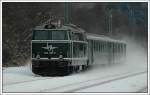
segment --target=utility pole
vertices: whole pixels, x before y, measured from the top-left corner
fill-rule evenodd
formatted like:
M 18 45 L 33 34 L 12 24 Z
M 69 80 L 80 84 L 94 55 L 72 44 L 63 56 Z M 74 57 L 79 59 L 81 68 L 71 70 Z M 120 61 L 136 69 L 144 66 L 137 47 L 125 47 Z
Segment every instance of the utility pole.
M 65 23 L 68 24 L 69 22 L 69 2 L 65 2 L 64 6 L 65 4 L 65 15 L 64 13 L 65 19 Z
M 110 8 L 109 13 L 109 35 L 112 36 L 112 10 Z
M 111 36 L 112 36 L 112 11 L 111 6 L 107 8 L 108 13 L 107 14 L 107 18 L 108 20 L 107 19 L 108 23 L 108 35 Z
M 133 38 L 133 34 L 134 22 L 133 9 L 132 7 L 129 7 L 129 19 L 130 23 L 131 35 Z

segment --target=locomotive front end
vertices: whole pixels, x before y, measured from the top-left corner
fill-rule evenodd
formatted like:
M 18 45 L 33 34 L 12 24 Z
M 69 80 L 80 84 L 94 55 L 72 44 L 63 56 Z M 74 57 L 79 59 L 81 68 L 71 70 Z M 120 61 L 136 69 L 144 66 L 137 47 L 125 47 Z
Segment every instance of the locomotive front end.
M 35 30 L 33 31 L 32 48 L 32 72 L 36 74 L 43 75 L 60 75 L 65 73 L 63 72 L 68 72 L 63 68 L 67 68 L 68 66 L 71 62 L 71 47 L 70 32 L 69 30 L 51 29 L 42 29 L 40 30 Z

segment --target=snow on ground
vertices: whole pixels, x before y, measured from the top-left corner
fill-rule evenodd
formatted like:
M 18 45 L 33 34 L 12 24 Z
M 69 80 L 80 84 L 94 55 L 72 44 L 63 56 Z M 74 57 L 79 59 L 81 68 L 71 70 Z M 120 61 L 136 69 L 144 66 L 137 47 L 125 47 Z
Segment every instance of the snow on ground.
M 16 67 L 4 68 L 3 73 L 3 85 L 13 84 L 14 83 L 26 81 L 40 79 L 44 77 L 35 77 L 35 76 L 32 72 L 29 66 L 24 66 L 22 67 Z
M 147 80 L 145 79 L 147 76 L 147 74 L 140 74 L 142 75 L 138 75 L 133 77 L 126 78 L 121 80 L 117 80 L 109 83 L 104 84 L 99 86 L 100 85 L 92 87 L 91 87 L 84 89 L 79 90 L 76 92 L 88 92 L 86 91 L 91 92 L 137 92 L 137 89 L 142 88 L 147 87 Z
M 98 78 L 102 79 L 105 78 L 110 78 L 114 75 L 118 75 L 127 73 L 131 73 L 141 71 L 146 70 L 145 66 L 140 66 L 140 65 L 134 69 L 133 69 L 135 65 L 130 65 L 130 66 L 126 64 L 114 64 L 116 65 L 106 66 L 95 66 L 90 69 L 90 70 L 83 72 L 75 74 L 69 75 L 71 76 L 59 77 L 49 77 L 51 79 L 46 79 L 47 77 L 36 77 L 31 73 L 27 67 L 19 67 L 21 69 L 15 68 L 7 68 L 7 69 L 3 71 L 3 84 L 4 82 L 3 88 L 3 92 L 52 92 L 56 89 L 61 86 L 65 86 L 67 85 L 79 83 L 84 81 L 91 80 Z M 44 79 L 46 80 L 33 81 L 27 84 L 28 83 L 13 84 L 9 84 L 12 83 L 19 81 L 19 82 L 27 80 L 35 79 L 39 79 L 41 78 L 46 78 Z M 143 81 L 147 82 L 146 81 L 147 77 L 143 77 Z M 126 89 L 124 89 L 124 91 L 129 91 Z M 26 68 L 26 72 L 24 71 L 25 69 Z M 145 84 L 142 85 L 146 86 Z M 61 89 L 60 91 L 57 92 L 61 92 Z M 89 90 L 87 91 L 92 91 L 90 90 Z M 106 92 L 108 91 L 106 90 L 105 90 Z M 99 89 L 98 91 L 100 91 Z
M 95 65 L 88 70 L 87 71 L 69 75 L 70 76 L 58 77 L 44 77 L 36 76 L 32 73 L 30 68 L 29 66 L 19 67 L 14 67 L 4 68 L 3 73 L 3 92 L 61 92 L 69 90 L 71 91 L 70 89 L 75 87 L 74 85 L 80 86 L 84 86 L 84 82 L 86 81 L 85 86 L 91 83 L 93 83 L 100 80 L 100 81 L 113 78 L 113 77 L 122 76 L 126 74 L 134 73 L 136 72 L 147 71 L 147 57 L 146 53 L 143 53 L 143 50 L 139 49 L 136 45 L 136 48 L 134 47 L 127 52 L 127 61 L 128 62 L 119 64 L 103 65 Z M 131 77 L 132 78 L 123 79 L 105 84 L 101 85 L 97 85 L 93 87 L 78 90 L 77 92 L 133 92 L 137 91 L 142 88 L 147 86 L 147 74 L 140 74 L 142 75 Z M 61 87 L 63 88 L 65 89 L 61 89 Z M 65 88 L 68 87 L 68 89 Z M 36 81 L 31 81 L 34 80 Z

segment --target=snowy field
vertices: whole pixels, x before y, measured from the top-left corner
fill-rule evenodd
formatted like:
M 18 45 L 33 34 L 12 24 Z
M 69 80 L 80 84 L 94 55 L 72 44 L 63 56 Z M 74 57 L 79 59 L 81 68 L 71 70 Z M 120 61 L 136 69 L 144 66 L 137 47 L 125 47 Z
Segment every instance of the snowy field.
M 31 71 L 30 66 L 19 67 L 15 67 L 3 68 L 3 92 L 105 92 L 132 92 L 136 93 L 141 92 L 145 92 L 146 93 L 148 89 L 147 88 L 148 85 L 147 80 L 147 58 L 143 52 L 138 50 L 136 53 L 134 48 L 134 53 L 132 49 L 131 48 L 127 53 L 127 61 L 126 63 L 107 65 L 95 65 L 88 70 L 83 72 L 71 74 L 72 75 L 61 77 L 45 77 L 35 76 Z
M 85 72 L 78 73 L 67 76 L 61 77 L 44 77 L 36 76 L 33 74 L 28 66 L 24 67 L 14 67 L 8 68 L 3 70 L 3 92 L 137 92 L 142 89 L 145 88 L 146 90 L 147 86 L 147 78 L 146 67 L 142 65 L 137 65 L 139 66 L 134 69 L 136 65 L 130 65 L 130 66 L 126 64 L 114 64 L 116 65 L 106 66 L 97 66 L 93 67 L 87 71 Z M 127 75 L 131 75 L 130 77 L 124 78 L 124 76 L 129 76 Z M 136 75 L 133 74 L 138 74 Z

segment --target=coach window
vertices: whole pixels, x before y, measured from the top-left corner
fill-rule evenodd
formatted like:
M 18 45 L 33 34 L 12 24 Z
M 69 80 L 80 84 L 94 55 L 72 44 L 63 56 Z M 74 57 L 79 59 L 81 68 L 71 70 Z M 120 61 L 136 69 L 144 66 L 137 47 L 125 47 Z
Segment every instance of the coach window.
M 94 40 L 92 40 L 92 48 L 94 52 Z
M 117 53 L 119 53 L 119 42 L 117 45 Z
M 120 46 L 118 42 L 117 47 L 117 53 L 119 53 L 119 46 Z
M 104 45 L 102 41 L 101 44 L 101 51 L 102 53 L 104 49 L 103 48 Z
M 119 46 L 119 52 L 121 53 L 122 48 L 121 45 L 122 47 L 121 43 Z
M 97 42 L 95 40 L 95 51 L 97 51 Z
M 116 43 L 116 53 L 118 53 L 118 47 L 119 47 L 118 43 Z
M 94 41 L 94 49 L 96 52 L 96 41 Z
M 98 53 L 99 51 L 99 41 L 98 43 Z
M 91 41 L 94 43 L 92 43 L 93 51 L 95 50 L 94 41 L 95 40 Z
M 96 40 L 96 51 L 98 51 L 98 42 Z
M 119 47 L 117 42 L 116 45 L 116 53 L 118 53 L 118 47 Z
M 122 44 L 120 44 L 120 51 L 119 51 L 121 54 L 122 50 Z
M 124 48 L 125 50 L 124 43 L 122 46 L 122 53 L 126 52 L 125 51 Z
M 104 40 L 104 52 L 106 52 L 106 42 Z
M 98 44 L 99 46 L 98 40 L 96 44 L 97 46 L 97 53 L 98 51 Z
M 115 53 L 116 45 L 117 44 L 113 43 L 113 53 Z
M 118 44 L 114 43 L 114 53 L 117 53 L 116 49 L 117 51 L 117 45 Z
M 100 53 L 100 42 L 98 42 L 98 50 Z
M 106 40 L 106 52 L 108 52 L 108 42 Z
M 102 53 L 102 42 L 100 42 L 100 50 Z
M 121 45 L 120 43 L 118 49 L 119 53 L 121 53 Z
M 116 48 L 116 44 L 114 43 L 113 43 L 113 53 L 116 53 L 116 49 L 115 51 Z
M 105 42 L 103 42 L 103 53 L 105 50 Z
M 99 52 L 101 52 L 101 42 L 99 42 Z
M 93 51 L 95 51 L 95 41 L 93 39 Z
M 101 53 L 101 41 L 100 43 L 100 46 L 99 47 Z
M 103 42 L 103 52 L 105 52 L 105 42 Z
M 123 49 L 125 54 L 126 52 L 126 44 L 124 44 L 124 48 Z
M 120 53 L 122 53 L 122 44 L 120 44 Z
M 106 52 L 106 42 L 104 42 L 104 52 Z
M 94 40 L 94 51 L 96 51 L 96 42 Z
M 98 46 L 97 41 L 96 40 L 96 52 L 98 49 L 97 45 Z
M 120 53 L 120 44 L 118 44 L 118 53 Z
M 115 50 L 114 52 L 115 46 L 115 45 L 116 44 L 112 43 L 112 52 L 114 55 Z

